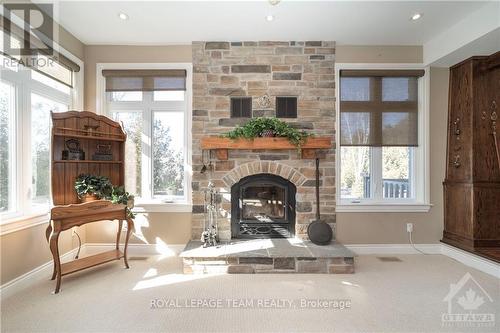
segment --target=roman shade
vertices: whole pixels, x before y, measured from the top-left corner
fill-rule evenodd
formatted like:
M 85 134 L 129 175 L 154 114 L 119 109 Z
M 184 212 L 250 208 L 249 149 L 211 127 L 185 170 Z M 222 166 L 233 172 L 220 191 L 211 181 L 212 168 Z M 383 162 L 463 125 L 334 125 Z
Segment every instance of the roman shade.
M 340 70 L 340 146 L 371 146 L 375 147 L 390 146 L 418 146 L 418 78 L 424 75 L 424 70 Z
M 102 74 L 106 79 L 106 92 L 127 91 L 165 91 L 186 90 L 186 70 L 181 70 L 173 69 L 171 70 L 103 70 Z
M 0 53 L 24 66 L 32 69 L 70 87 L 74 86 L 73 77 L 73 72 L 79 72 L 80 68 L 78 64 L 53 49 L 52 45 L 53 41 L 47 38 L 44 40 L 33 34 L 26 31 L 2 15 L 0 20 L 1 32 L 1 45 L 2 49 Z M 10 54 L 4 47 L 4 40 L 10 39 L 11 48 L 20 49 L 25 45 L 25 40 L 29 40 L 30 49 L 28 54 L 22 54 L 23 50 L 17 54 Z

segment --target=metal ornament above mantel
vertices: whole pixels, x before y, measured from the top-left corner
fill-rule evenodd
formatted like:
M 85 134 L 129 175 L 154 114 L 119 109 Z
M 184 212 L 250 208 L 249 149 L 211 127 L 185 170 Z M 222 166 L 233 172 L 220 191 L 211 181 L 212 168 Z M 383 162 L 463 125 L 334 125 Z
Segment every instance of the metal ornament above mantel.
M 217 158 L 220 160 L 228 160 L 228 150 L 287 150 L 298 149 L 287 138 L 281 137 L 260 137 L 252 139 L 233 139 L 216 136 L 209 136 L 201 138 L 201 148 L 204 150 L 215 150 Z M 328 136 L 314 136 L 312 137 L 308 137 L 305 143 L 300 146 L 301 154 L 301 159 L 315 159 L 317 156 L 317 150 L 322 149 L 332 149 L 332 137 Z

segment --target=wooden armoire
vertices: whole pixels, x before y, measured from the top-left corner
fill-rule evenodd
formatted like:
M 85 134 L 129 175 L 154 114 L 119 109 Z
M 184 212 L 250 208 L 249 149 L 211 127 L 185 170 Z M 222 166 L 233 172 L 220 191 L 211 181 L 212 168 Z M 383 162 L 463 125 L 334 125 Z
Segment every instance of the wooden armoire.
M 447 155 L 446 177 L 444 183 L 444 223 L 443 242 L 482 255 L 493 254 L 493 259 L 500 260 L 500 245 L 500 118 L 500 51 L 490 56 L 472 57 L 450 68 Z

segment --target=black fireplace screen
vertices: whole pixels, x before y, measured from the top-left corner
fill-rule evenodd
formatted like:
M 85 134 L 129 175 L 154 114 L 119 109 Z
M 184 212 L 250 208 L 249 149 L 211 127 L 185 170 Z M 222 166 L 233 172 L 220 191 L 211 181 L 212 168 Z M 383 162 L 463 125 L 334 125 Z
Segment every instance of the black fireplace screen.
M 294 234 L 295 220 L 295 200 L 296 188 L 291 182 L 279 176 L 268 174 L 258 174 L 244 178 L 232 187 L 231 195 L 232 205 L 232 238 L 263 238 L 292 237 Z

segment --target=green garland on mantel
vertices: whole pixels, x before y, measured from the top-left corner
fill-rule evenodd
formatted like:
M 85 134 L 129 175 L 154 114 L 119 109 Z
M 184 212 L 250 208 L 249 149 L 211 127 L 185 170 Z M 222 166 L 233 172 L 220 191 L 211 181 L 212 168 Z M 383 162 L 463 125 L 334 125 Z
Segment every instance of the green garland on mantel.
M 283 137 L 288 139 L 290 143 L 300 149 L 300 146 L 304 144 L 308 137 L 313 135 L 304 131 L 294 128 L 287 123 L 274 117 L 258 117 L 250 120 L 242 126 L 238 126 L 233 130 L 222 135 L 223 136 L 234 140 L 242 138 L 251 140 L 257 137 Z

